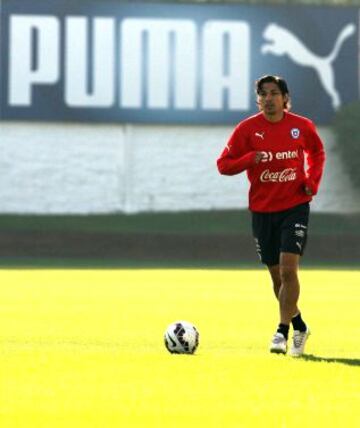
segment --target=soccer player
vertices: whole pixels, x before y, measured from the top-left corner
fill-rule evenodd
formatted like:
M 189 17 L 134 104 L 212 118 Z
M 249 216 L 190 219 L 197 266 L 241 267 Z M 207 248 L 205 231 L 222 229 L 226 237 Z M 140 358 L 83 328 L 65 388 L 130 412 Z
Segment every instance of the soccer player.
M 304 251 L 307 235 L 309 212 L 309 203 L 317 192 L 324 168 L 325 154 L 322 142 L 312 121 L 307 118 L 291 113 L 289 91 L 286 81 L 279 76 L 265 75 L 255 82 L 257 101 L 260 112 L 240 122 L 234 130 L 225 148 L 217 161 L 218 171 L 224 175 L 236 175 L 246 170 L 250 182 L 249 199 L 249 206 L 252 216 L 252 227 L 256 248 L 261 261 L 267 266 L 272 279 L 274 292 L 279 304 L 280 314 L 280 322 L 270 344 L 270 352 L 286 354 L 287 346 L 290 323 L 294 330 L 290 354 L 296 357 L 302 355 L 310 331 L 303 319 L 298 306 L 300 287 L 298 276 L 299 260 Z M 305 171 L 305 157 L 307 164 Z

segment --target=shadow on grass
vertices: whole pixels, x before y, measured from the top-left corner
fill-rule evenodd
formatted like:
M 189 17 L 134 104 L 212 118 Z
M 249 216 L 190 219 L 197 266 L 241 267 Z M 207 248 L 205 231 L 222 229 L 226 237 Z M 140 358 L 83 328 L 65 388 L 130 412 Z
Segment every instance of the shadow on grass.
M 338 363 L 347 365 L 352 366 L 359 366 L 360 368 L 360 359 L 340 358 L 333 358 L 317 356 L 312 354 L 304 354 L 302 357 L 303 360 L 317 362 Z

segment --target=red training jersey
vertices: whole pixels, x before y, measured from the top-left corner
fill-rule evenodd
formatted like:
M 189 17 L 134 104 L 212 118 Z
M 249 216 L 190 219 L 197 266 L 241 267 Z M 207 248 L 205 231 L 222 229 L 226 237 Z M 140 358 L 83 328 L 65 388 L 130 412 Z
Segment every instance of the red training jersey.
M 325 154 L 322 142 L 312 121 L 304 117 L 285 111 L 283 118 L 277 122 L 269 122 L 261 112 L 244 120 L 237 125 L 217 162 L 219 173 L 226 175 L 234 175 L 246 170 L 250 182 L 249 199 L 249 207 L 252 212 L 274 212 L 281 211 L 309 201 L 313 198 L 305 193 L 305 186 L 309 186 L 314 196 L 317 192 L 324 168 Z M 263 152 L 263 157 L 257 165 L 255 162 L 256 152 Z M 307 163 L 307 169 L 305 173 L 305 155 Z

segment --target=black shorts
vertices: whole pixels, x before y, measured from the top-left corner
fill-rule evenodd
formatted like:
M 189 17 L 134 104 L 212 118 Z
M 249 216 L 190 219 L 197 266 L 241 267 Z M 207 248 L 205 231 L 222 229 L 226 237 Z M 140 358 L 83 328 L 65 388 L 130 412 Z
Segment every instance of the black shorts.
M 279 264 L 280 252 L 287 252 L 302 255 L 306 246 L 308 225 L 310 207 L 308 202 L 283 211 L 271 213 L 264 213 L 252 212 L 252 228 L 257 252 L 262 263 L 271 266 Z

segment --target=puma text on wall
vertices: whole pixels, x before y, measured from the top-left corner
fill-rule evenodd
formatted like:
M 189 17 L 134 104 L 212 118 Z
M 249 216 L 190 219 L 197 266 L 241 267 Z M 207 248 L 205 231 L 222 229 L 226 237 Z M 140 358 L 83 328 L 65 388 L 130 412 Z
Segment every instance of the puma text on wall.
M 281 74 L 288 80 L 296 112 L 312 117 L 316 122 L 328 123 L 341 105 L 358 99 L 359 61 L 357 44 L 358 23 L 356 17 L 357 8 L 312 8 L 309 26 L 309 7 L 276 7 L 233 5 L 229 6 L 152 4 L 115 4 L 105 1 L 94 4 L 86 0 L 77 5 L 66 0 L 53 1 L 23 2 L 19 0 L 3 0 L 1 15 L 1 50 L 4 54 L 1 64 L 1 79 L 0 119 L 22 119 L 72 121 L 175 123 L 206 123 L 233 124 L 256 110 L 252 86 L 255 79 L 264 74 Z

